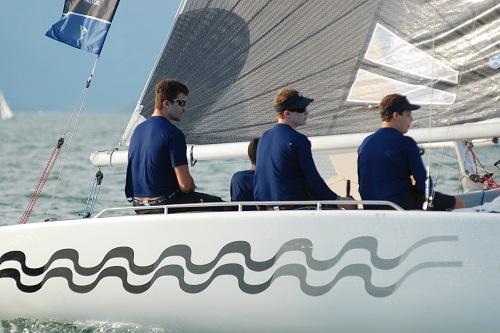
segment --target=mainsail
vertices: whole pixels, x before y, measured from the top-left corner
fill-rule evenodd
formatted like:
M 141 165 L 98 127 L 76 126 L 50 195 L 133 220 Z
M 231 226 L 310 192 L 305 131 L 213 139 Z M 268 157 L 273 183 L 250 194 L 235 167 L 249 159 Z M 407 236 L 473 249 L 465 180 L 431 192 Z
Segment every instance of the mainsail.
M 198 145 L 247 141 L 260 134 L 276 121 L 271 102 L 274 94 L 281 87 L 291 86 L 315 98 L 308 123 L 300 131 L 309 136 L 318 136 L 370 132 L 380 126 L 375 104 L 387 93 L 398 92 L 423 105 L 422 111 L 415 114 L 414 128 L 449 126 L 499 118 L 500 71 L 489 64 L 500 52 L 500 5 L 497 0 L 468 1 L 464 0 L 444 1 L 355 0 L 351 1 L 329 0 L 297 0 L 284 2 L 276 0 L 186 0 L 182 4 L 173 28 L 140 99 L 135 113 L 120 143 L 126 145 L 136 124 L 151 115 L 154 107 L 154 85 L 163 78 L 172 78 L 185 82 L 190 89 L 188 113 L 179 125 L 186 135 L 188 143 Z
M 13 118 L 14 115 L 5 98 L 2 92 L 0 90 L 0 118 L 3 120 L 7 120 Z

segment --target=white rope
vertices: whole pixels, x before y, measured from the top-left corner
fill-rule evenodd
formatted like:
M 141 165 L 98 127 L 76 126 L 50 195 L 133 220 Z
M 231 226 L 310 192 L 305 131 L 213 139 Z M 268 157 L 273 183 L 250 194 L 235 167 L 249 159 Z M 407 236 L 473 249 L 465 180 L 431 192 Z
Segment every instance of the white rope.
M 465 67 L 470 57 L 465 57 L 463 63 L 462 63 L 458 72 L 458 80 L 455 93 L 458 96 L 461 86 L 462 79 Z M 446 122 L 447 132 L 448 133 L 450 129 L 449 128 L 450 117 L 453 113 L 455 109 L 455 101 L 450 108 L 449 117 L 446 118 Z M 471 34 L 475 31 L 477 19 L 481 16 L 476 16 L 472 21 Z M 436 168 L 436 181 L 433 185 L 433 188 L 436 188 L 437 180 L 439 177 L 441 169 L 440 166 Z M 433 44 L 432 48 L 434 54 L 435 40 L 435 36 L 433 31 Z M 463 175 L 462 176 L 459 171 L 458 183 L 460 184 L 461 179 Z M 441 154 L 444 155 L 444 150 L 447 149 L 443 146 L 441 149 Z M 429 167 L 431 164 L 431 156 L 429 156 L 428 163 Z M 433 55 L 433 71 L 434 69 L 434 61 L 435 57 Z M 436 16 L 436 11 L 434 11 L 434 19 Z M 431 106 L 432 104 L 432 96 L 431 98 Z M 431 128 L 432 124 L 431 122 L 430 126 Z M 432 91 L 433 93 L 433 88 Z
M 423 207 L 424 210 L 427 210 L 428 208 L 432 208 L 432 203 L 434 195 L 434 189 L 437 184 L 432 184 L 432 192 L 431 189 L 431 175 L 430 171 L 432 160 L 432 147 L 430 144 L 432 141 L 432 117 L 434 110 L 434 92 L 435 80 L 432 80 L 430 85 L 431 91 L 430 109 L 428 122 L 429 122 L 429 137 L 428 161 L 426 170 L 425 193 L 425 201 Z M 436 23 L 436 16 L 437 10 L 434 10 L 433 14 L 432 41 L 432 64 L 431 77 L 435 78 L 435 32 L 437 28 Z

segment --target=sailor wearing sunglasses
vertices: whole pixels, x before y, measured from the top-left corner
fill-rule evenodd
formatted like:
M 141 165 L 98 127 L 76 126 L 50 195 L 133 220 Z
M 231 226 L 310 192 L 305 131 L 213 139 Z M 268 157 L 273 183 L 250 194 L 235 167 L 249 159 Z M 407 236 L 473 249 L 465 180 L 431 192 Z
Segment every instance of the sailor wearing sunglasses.
M 181 121 L 186 109 L 187 97 L 190 91 L 183 83 L 173 80 L 162 80 L 157 84 L 155 92 L 155 108 L 150 118 L 136 127 L 130 141 L 125 191 L 126 197 L 132 201 L 134 206 L 149 206 L 186 203 L 213 202 L 221 202 L 221 198 L 194 191 L 196 187 L 189 170 L 186 153 L 187 147 L 184 133 L 172 123 Z M 164 210 L 137 210 L 137 213 L 158 213 Z
M 309 112 L 306 108 L 314 99 L 302 96 L 297 90 L 286 88 L 278 91 L 273 102 L 277 118 L 277 124 L 262 135 L 257 150 L 257 162 L 254 180 L 254 195 L 256 201 L 296 201 L 319 200 L 330 200 L 345 199 L 340 197 L 329 188 L 318 172 L 313 159 L 311 149 L 311 144 L 308 138 L 295 129 L 306 123 Z

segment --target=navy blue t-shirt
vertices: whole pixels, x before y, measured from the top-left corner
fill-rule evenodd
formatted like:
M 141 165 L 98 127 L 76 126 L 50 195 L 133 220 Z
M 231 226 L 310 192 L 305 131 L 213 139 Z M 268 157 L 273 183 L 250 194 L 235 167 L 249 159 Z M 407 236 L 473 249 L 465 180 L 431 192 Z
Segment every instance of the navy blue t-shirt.
M 262 135 L 257 148 L 257 165 L 254 180 L 254 196 L 256 201 L 299 201 L 315 199 L 320 200 L 336 200 L 337 196 L 326 184 L 319 174 L 312 157 L 311 144 L 307 137 L 285 124 L 277 124 Z
M 391 128 L 381 128 L 364 140 L 358 149 L 358 170 L 359 192 L 363 200 L 387 200 L 401 205 L 404 200 L 408 195 L 412 186 L 410 175 L 414 177 L 418 191 L 423 195 L 425 190 L 426 170 L 424 165 L 416 142 L 410 137 L 404 135 L 395 129 Z
M 254 193 L 253 195 L 254 187 L 254 178 L 255 170 L 245 170 L 243 171 L 239 171 L 234 174 L 231 179 L 230 190 L 231 197 L 231 201 L 254 201 Z
M 126 179 L 125 194 L 128 199 L 135 196 L 144 197 L 168 196 L 179 189 L 174 167 L 183 165 L 187 165 L 186 146 L 186 142 L 185 137 L 181 130 L 169 122 L 166 118 L 158 116 L 153 116 L 136 127 L 131 138 L 128 153 L 128 162 Z

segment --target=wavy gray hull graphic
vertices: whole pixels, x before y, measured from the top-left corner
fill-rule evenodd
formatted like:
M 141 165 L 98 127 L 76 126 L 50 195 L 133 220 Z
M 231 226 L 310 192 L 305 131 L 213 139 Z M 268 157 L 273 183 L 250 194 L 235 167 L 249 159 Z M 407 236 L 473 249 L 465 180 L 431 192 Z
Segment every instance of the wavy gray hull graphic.
M 319 296 L 328 292 L 344 277 L 358 277 L 364 280 L 365 289 L 368 294 L 375 297 L 386 297 L 395 292 L 408 276 L 422 269 L 450 267 L 462 267 L 462 262 L 453 261 L 447 262 L 424 262 L 413 267 L 394 284 L 382 287 L 376 286 L 371 283 L 372 268 L 365 264 L 352 264 L 342 268 L 330 282 L 321 286 L 312 286 L 306 283 L 307 268 L 300 264 L 287 264 L 277 268 L 271 278 L 260 284 L 249 284 L 244 281 L 245 267 L 239 264 L 224 264 L 217 267 L 221 258 L 228 254 L 238 253 L 242 255 L 247 269 L 258 272 L 269 270 L 285 252 L 302 252 L 305 256 L 308 268 L 317 271 L 328 270 L 337 264 L 347 252 L 356 249 L 363 249 L 369 252 L 372 265 L 377 269 L 386 270 L 397 268 L 415 249 L 431 243 L 458 241 L 458 236 L 437 236 L 425 238 L 412 245 L 398 257 L 387 259 L 377 256 L 378 242 L 374 237 L 364 236 L 349 240 L 334 258 L 323 260 L 315 260 L 312 253 L 313 245 L 310 240 L 302 238 L 291 240 L 282 245 L 273 257 L 264 261 L 256 261 L 251 258 L 251 245 L 244 241 L 237 241 L 226 244 L 212 261 L 206 264 L 194 264 L 191 259 L 191 248 L 186 245 L 175 245 L 165 249 L 153 264 L 145 266 L 136 265 L 134 261 L 134 250 L 129 247 L 118 247 L 111 250 L 106 254 L 98 265 L 90 267 L 84 267 L 79 264 L 79 252 L 73 249 L 62 249 L 55 252 L 43 267 L 31 268 L 26 265 L 26 255 L 21 251 L 10 251 L 0 256 L 0 267 L 6 261 L 16 261 L 20 264 L 22 273 L 31 276 L 40 276 L 45 274 L 41 282 L 33 285 L 26 285 L 21 282 L 21 272 L 13 268 L 0 269 L 0 278 L 10 278 L 15 281 L 18 289 L 29 294 L 40 290 L 48 279 L 57 277 L 65 279 L 72 291 L 79 293 L 87 293 L 93 290 L 104 277 L 118 277 L 122 282 L 123 288 L 130 293 L 139 294 L 148 290 L 160 276 L 175 276 L 182 290 L 187 293 L 199 293 L 208 288 L 213 280 L 219 276 L 227 275 L 234 276 L 237 280 L 240 290 L 249 294 L 257 294 L 266 291 L 277 278 L 284 276 L 294 276 L 299 280 L 300 288 L 306 295 Z M 215 268 L 209 279 L 200 284 L 192 285 L 185 282 L 184 277 L 185 272 L 184 267 L 177 265 L 160 266 L 161 261 L 169 257 L 180 257 L 185 260 L 186 270 L 193 274 L 204 274 Z M 112 258 L 122 258 L 127 260 L 130 271 L 137 275 L 145 275 L 155 272 L 149 282 L 139 285 L 128 284 L 128 272 L 125 267 L 113 266 L 103 269 L 104 265 Z M 73 282 L 74 273 L 84 276 L 90 276 L 98 274 L 94 282 L 86 285 L 78 285 Z M 51 267 L 58 259 L 67 259 L 73 262 L 74 270 L 66 267 Z

